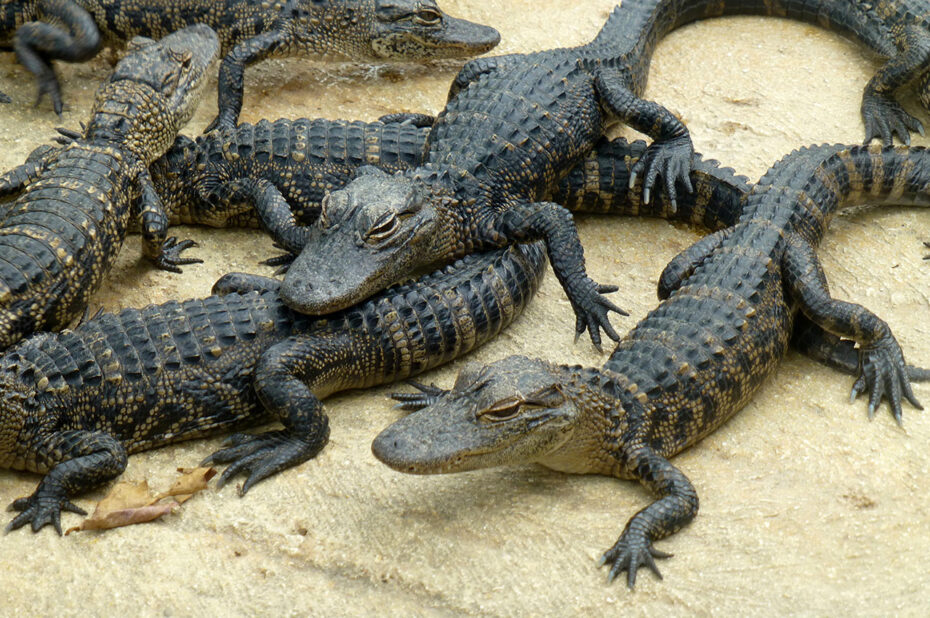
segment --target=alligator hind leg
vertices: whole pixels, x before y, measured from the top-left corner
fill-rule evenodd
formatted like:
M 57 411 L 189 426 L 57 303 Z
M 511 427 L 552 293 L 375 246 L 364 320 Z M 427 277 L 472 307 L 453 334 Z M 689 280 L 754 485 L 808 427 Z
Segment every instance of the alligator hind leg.
M 295 466 L 316 456 L 326 444 L 329 434 L 328 419 L 323 411 L 321 400 L 310 390 L 336 378 L 340 372 L 350 372 L 344 365 L 351 362 L 352 350 L 343 337 L 337 335 L 327 338 L 322 336 L 306 337 L 292 337 L 268 349 L 261 357 L 255 371 L 254 386 L 259 398 L 269 415 L 281 421 L 285 429 L 255 434 L 235 434 L 229 438 L 229 447 L 219 451 L 204 460 L 204 464 L 230 464 L 218 480 L 220 486 L 241 472 L 249 475 L 239 492 L 242 496 L 257 482 L 289 467 Z
M 858 375 L 859 369 L 859 354 L 855 347 L 855 342 L 851 340 L 842 338 L 823 329 L 802 314 L 796 317 L 791 340 L 791 346 L 806 356 L 829 367 L 850 375 Z M 913 382 L 919 382 L 930 381 L 930 370 L 907 364 L 906 371 L 908 379 Z
M 870 390 L 868 411 L 870 419 L 883 398 L 888 397 L 895 421 L 902 423 L 901 400 L 902 396 L 918 409 L 922 409 L 911 388 L 907 367 L 900 347 L 887 324 L 870 311 L 860 305 L 831 298 L 821 265 L 811 245 L 798 236 L 789 236 L 782 264 L 782 270 L 788 290 L 807 318 L 823 329 L 841 337 L 855 341 L 859 345 L 857 376 L 851 394 L 853 398 Z
M 87 515 L 84 511 L 70 501 L 69 497 L 91 489 L 121 474 L 127 464 L 127 455 L 123 446 L 111 435 L 100 432 L 78 431 L 68 431 L 53 435 L 40 443 L 36 448 L 39 458 L 36 463 L 39 468 L 51 468 L 32 495 L 18 499 L 11 504 L 10 509 L 20 513 L 7 525 L 7 531 L 17 529 L 30 522 L 34 532 L 50 523 L 61 536 L 60 514 L 62 510 Z
M 658 104 L 638 97 L 628 87 L 625 81 L 618 73 L 611 71 L 599 71 L 595 81 L 595 87 L 602 103 L 616 116 L 629 126 L 653 138 L 653 142 L 632 169 L 630 176 L 630 187 L 634 187 L 637 176 L 643 173 L 643 202 L 649 204 L 653 185 L 660 174 L 664 178 L 666 190 L 674 210 L 677 204 L 676 182 L 689 193 L 693 191 L 690 174 L 693 147 L 688 129 L 670 111 Z
M 37 104 L 46 93 L 50 96 L 55 113 L 61 115 L 63 107 L 58 80 L 50 63 L 53 59 L 73 62 L 87 61 L 96 54 L 101 44 L 100 33 L 91 15 L 72 0 L 41 0 L 38 4 L 40 20 L 23 24 L 15 33 L 14 50 L 20 62 L 37 77 L 39 87 Z
M 910 131 L 915 131 L 924 136 L 924 128 L 921 122 L 905 111 L 894 97 L 894 93 L 904 86 L 917 80 L 930 64 L 930 38 L 922 28 L 917 26 L 909 26 L 902 35 L 903 44 L 899 46 L 904 52 L 892 58 L 874 75 L 865 88 L 861 106 L 861 112 L 865 126 L 865 144 L 876 138 L 880 138 L 885 146 L 891 146 L 896 135 L 904 145 L 910 145 Z M 923 90 L 927 83 L 927 79 L 925 75 L 918 83 L 918 95 L 922 98 L 927 95 Z
M 683 284 L 715 249 L 720 246 L 731 233 L 733 228 L 726 228 L 704 237 L 684 250 L 673 258 L 666 266 L 661 274 L 657 287 L 657 294 L 660 301 L 668 298 L 671 293 L 680 288 Z
M 628 588 L 634 588 L 638 568 L 646 566 L 661 579 L 661 575 L 655 563 L 655 558 L 667 558 L 671 555 L 653 548 L 653 542 L 669 536 L 679 530 L 692 520 L 697 513 L 699 504 L 697 493 L 688 478 L 667 460 L 648 447 L 642 446 L 625 455 L 624 469 L 650 491 L 659 496 L 658 500 L 636 513 L 628 522 L 617 542 L 604 553 L 599 562 L 599 566 L 609 565 L 608 581 L 615 579 L 621 572 L 627 571 Z

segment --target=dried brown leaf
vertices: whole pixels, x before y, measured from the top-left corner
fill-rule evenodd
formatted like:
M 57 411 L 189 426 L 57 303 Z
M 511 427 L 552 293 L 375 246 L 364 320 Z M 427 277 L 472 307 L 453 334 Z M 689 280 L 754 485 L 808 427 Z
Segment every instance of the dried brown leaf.
M 106 497 L 97 504 L 93 514 L 76 527 L 69 529 L 67 533 L 83 530 L 101 530 L 148 522 L 156 519 L 179 508 L 181 504 L 198 492 L 206 488 L 209 481 L 217 472 L 212 466 L 192 469 L 177 469 L 183 475 L 175 481 L 169 490 L 153 496 L 146 481 L 117 483 Z

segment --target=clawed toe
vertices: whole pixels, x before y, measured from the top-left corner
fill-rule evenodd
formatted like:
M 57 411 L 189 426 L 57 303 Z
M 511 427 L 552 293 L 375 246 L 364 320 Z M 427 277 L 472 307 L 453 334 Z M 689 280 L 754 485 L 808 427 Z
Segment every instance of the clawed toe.
M 634 588 L 638 569 L 643 566 L 647 567 L 661 580 L 663 578 L 656 564 L 655 559 L 671 558 L 671 554 L 655 549 L 649 539 L 643 536 L 636 538 L 625 532 L 615 545 L 602 555 L 598 563 L 599 568 L 607 564 L 611 565 L 607 578 L 609 583 L 613 582 L 623 571 L 627 571 L 627 584 L 630 589 Z
M 913 392 L 909 375 L 914 372 L 905 364 L 902 351 L 893 337 L 889 337 L 872 346 L 863 347 L 860 351 L 860 372 L 851 390 L 851 401 L 864 393 L 869 391 L 868 416 L 871 420 L 883 399 L 887 398 L 894 418 L 899 425 L 903 425 L 902 399 L 906 399 L 911 405 L 920 410 L 924 409 Z
M 257 483 L 282 470 L 310 459 L 322 448 L 323 444 L 315 445 L 298 438 L 286 431 L 270 431 L 258 435 L 244 434 L 235 434 L 227 440 L 228 447 L 220 450 L 205 458 L 200 465 L 230 464 L 217 480 L 217 487 L 222 488 L 228 481 L 242 473 L 249 474 L 238 492 L 242 497 Z
M 182 273 L 180 266 L 204 262 L 199 258 L 189 258 L 181 257 L 181 253 L 187 249 L 200 246 L 194 241 L 189 239 L 180 241 L 174 236 L 168 238 L 163 242 L 159 256 L 156 258 L 155 263 L 158 268 L 168 271 L 178 273 Z
M 406 382 L 420 392 L 408 393 L 395 392 L 390 395 L 391 398 L 399 402 L 393 407 L 407 411 L 416 411 L 429 406 L 433 404 L 448 391 L 440 388 L 433 384 L 427 385 L 411 380 Z

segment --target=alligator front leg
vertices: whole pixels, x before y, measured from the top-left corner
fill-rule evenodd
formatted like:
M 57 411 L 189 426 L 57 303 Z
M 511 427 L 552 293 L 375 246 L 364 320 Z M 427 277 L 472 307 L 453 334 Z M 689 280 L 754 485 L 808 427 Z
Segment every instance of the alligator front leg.
M 599 349 L 601 341 L 600 329 L 604 330 L 608 337 L 616 341 L 620 338 L 609 322 L 608 313 L 613 310 L 623 316 L 627 313 L 601 294 L 617 291 L 618 287 L 598 284 L 586 274 L 583 250 L 571 214 L 565 209 L 557 204 L 549 202 L 519 203 L 503 212 L 493 224 L 495 228 L 493 241 L 499 246 L 511 242 L 525 242 L 542 239 L 546 242 L 547 252 L 554 271 L 569 299 L 576 316 L 576 335 L 588 331 L 594 345 Z
M 693 190 L 690 178 L 691 161 L 694 150 L 688 130 L 670 111 L 660 105 L 640 98 L 631 91 L 617 72 L 601 71 L 595 79 L 595 87 L 600 99 L 607 109 L 629 126 L 653 138 L 653 142 L 648 148 L 645 154 L 634 166 L 630 175 L 630 188 L 634 186 L 637 177 L 644 173 L 643 188 L 643 202 L 649 204 L 652 188 L 658 176 L 662 175 L 673 209 L 677 206 L 677 182 L 690 194 Z
M 802 311 L 811 321 L 827 331 L 856 342 L 859 346 L 857 378 L 851 392 L 852 399 L 870 390 L 868 412 L 870 419 L 883 398 L 888 397 L 895 421 L 902 424 L 901 396 L 918 409 L 922 409 L 912 390 L 906 364 L 900 347 L 886 323 L 861 305 L 836 300 L 831 298 L 821 265 L 811 245 L 797 235 L 788 237 L 782 268 L 788 290 L 799 304 Z
M 665 538 L 678 531 L 693 519 L 698 510 L 699 503 L 696 491 L 685 475 L 650 448 L 643 446 L 624 454 L 624 469 L 654 494 L 660 498 L 637 513 L 629 520 L 619 539 L 600 559 L 599 566 L 610 565 L 607 581 L 613 581 L 621 572 L 627 571 L 628 588 L 634 588 L 638 568 L 646 566 L 661 579 L 661 575 L 655 563 L 655 558 L 666 558 L 672 555 L 654 549 L 653 542 Z
M 204 262 L 198 258 L 184 258 L 179 255 L 185 250 L 197 246 L 195 242 L 191 240 L 178 241 L 176 237 L 167 238 L 168 218 L 161 200 L 155 189 L 148 171 L 143 169 L 137 176 L 137 181 L 140 186 L 140 210 L 143 254 L 148 258 L 160 269 L 178 273 L 183 272 L 179 266 Z
M 53 435 L 40 443 L 35 449 L 43 468 L 51 468 L 32 495 L 15 500 L 9 508 L 20 513 L 7 525 L 7 531 L 17 529 L 30 522 L 34 532 L 50 523 L 61 536 L 60 514 L 62 510 L 87 515 L 84 511 L 69 501 L 70 497 L 91 489 L 121 474 L 127 464 L 127 455 L 123 446 L 111 435 L 100 432 L 78 431 L 68 431 Z
M 889 60 L 872 78 L 867 85 L 864 92 L 861 107 L 861 112 L 865 126 L 865 139 L 864 143 L 868 144 L 872 139 L 880 138 L 885 146 L 892 146 L 895 135 L 905 145 L 910 145 L 910 131 L 915 131 L 924 136 L 924 128 L 921 122 L 903 109 L 894 96 L 897 91 L 904 86 L 917 80 L 930 64 L 930 37 L 919 26 L 908 26 L 901 38 L 903 42 L 899 47 L 905 51 Z M 920 89 L 927 82 L 918 82 Z
M 288 40 L 288 34 L 279 30 L 272 30 L 243 41 L 232 48 L 221 61 L 218 82 L 218 116 L 205 128 L 205 133 L 218 128 L 233 128 L 237 125 L 242 106 L 244 70 L 246 66 L 270 57 L 277 51 L 286 47 Z
M 343 334 L 326 337 L 292 337 L 270 348 L 263 354 L 256 367 L 254 385 L 257 394 L 268 414 L 282 423 L 285 429 L 255 434 L 235 434 L 228 439 L 230 446 L 215 453 L 203 461 L 204 465 L 230 463 L 219 479 L 220 487 L 239 473 L 247 473 L 248 477 L 239 491 L 242 496 L 256 483 L 282 470 L 299 464 L 316 456 L 326 444 L 329 434 L 328 418 L 323 411 L 321 402 L 311 389 L 347 369 L 341 365 L 351 362 L 352 351 Z
M 61 115 L 63 107 L 58 80 L 50 63 L 51 60 L 63 60 L 71 62 L 80 62 L 92 58 L 100 48 L 101 36 L 92 16 L 72 0 L 40 0 L 38 4 L 39 20 L 23 24 L 15 33 L 14 50 L 20 63 L 36 76 L 39 85 L 37 105 L 46 93 L 50 96 L 55 113 Z

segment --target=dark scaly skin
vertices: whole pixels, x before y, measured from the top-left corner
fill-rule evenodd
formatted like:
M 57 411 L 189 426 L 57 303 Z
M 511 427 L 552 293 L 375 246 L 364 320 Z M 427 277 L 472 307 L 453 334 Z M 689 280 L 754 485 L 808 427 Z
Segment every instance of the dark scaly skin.
M 216 34 L 202 24 L 179 31 L 157 43 L 149 41 L 118 63 L 112 76 L 99 89 L 90 121 L 82 136 L 63 148 L 46 152 L 0 177 L 0 195 L 18 195 L 15 201 L 7 205 L 0 227 L 0 350 L 37 330 L 59 330 L 79 316 L 109 270 L 120 249 L 134 208 L 141 212 L 145 252 L 161 268 L 173 270 L 190 261 L 178 255 L 189 243 L 166 242 L 166 219 L 146 167 L 167 150 L 195 110 L 218 48 Z
M 50 61 L 83 62 L 93 57 L 103 46 L 122 47 L 136 35 L 158 39 L 191 24 L 203 23 L 212 27 L 220 37 L 221 55 L 218 100 L 220 112 L 213 126 L 235 126 L 241 108 L 244 66 L 267 58 L 293 56 L 342 57 L 360 61 L 381 62 L 388 60 L 410 61 L 449 58 L 466 58 L 490 51 L 500 40 L 496 29 L 448 16 L 431 0 L 0 0 L 0 46 L 13 46 L 19 59 L 39 80 L 39 97 L 49 93 L 56 113 L 62 113 L 61 91 Z
M 636 479 L 658 498 L 630 519 L 617 543 L 602 556 L 601 563 L 610 565 L 610 580 L 626 569 L 631 588 L 639 567 L 646 566 L 659 575 L 653 558 L 667 556 L 653 547 L 653 542 L 673 534 L 693 519 L 698 509 L 697 493 L 685 475 L 669 463 L 668 458 L 707 436 L 745 405 L 778 365 L 798 324 L 794 339 L 801 349 L 833 366 L 858 375 L 853 387 L 853 396 L 869 391 L 869 416 L 886 397 L 896 421 L 901 422 L 901 398 L 920 408 L 909 382 L 930 379 L 930 371 L 905 365 L 903 354 L 886 323 L 860 305 L 832 299 L 814 250 L 836 208 L 866 202 L 930 205 L 930 152 L 924 149 L 819 146 L 796 151 L 775 165 L 748 194 L 738 224 L 701 240 L 678 257 L 663 275 L 660 297 L 666 299 L 628 333 L 601 369 L 556 365 L 519 356 L 461 372 L 451 392 L 426 386 L 420 394 L 400 395 L 405 409 L 425 408 L 395 423 L 374 440 L 374 455 L 395 469 L 415 473 L 451 472 L 511 463 L 536 462 L 559 470 Z
M 21 342 L 0 359 L 0 466 L 46 474 L 34 494 L 12 504 L 20 512 L 7 529 L 31 523 L 34 531 L 50 523 L 60 532 L 60 510 L 80 511 L 69 499 L 122 473 L 129 453 L 278 419 L 284 428 L 255 435 L 237 434 L 228 439 L 231 445 L 208 458 L 206 463 L 230 463 L 219 483 L 245 472 L 247 477 L 240 494 L 265 477 L 314 457 L 324 447 L 330 431 L 320 399 L 340 390 L 368 387 L 411 376 L 457 357 L 493 338 L 519 315 L 535 293 L 546 267 L 542 247 L 533 245 L 469 257 L 416 282 L 392 288 L 357 307 L 322 318 L 293 313 L 277 298 L 277 280 L 247 275 L 228 275 L 214 285 L 215 296 L 101 315 L 59 334 L 41 333 Z

